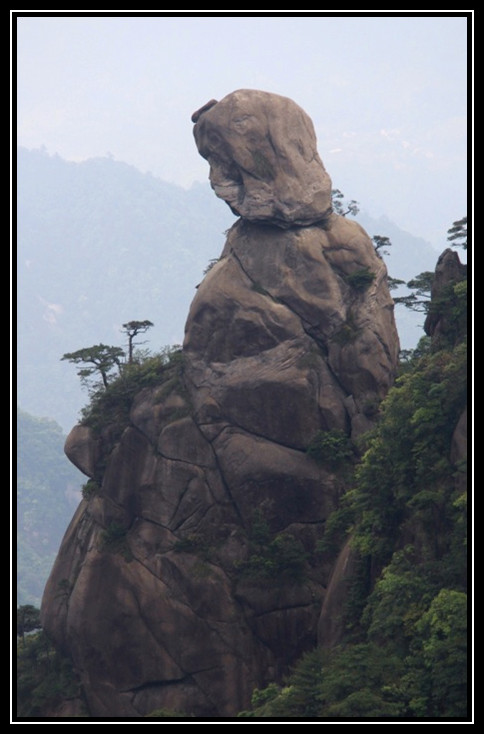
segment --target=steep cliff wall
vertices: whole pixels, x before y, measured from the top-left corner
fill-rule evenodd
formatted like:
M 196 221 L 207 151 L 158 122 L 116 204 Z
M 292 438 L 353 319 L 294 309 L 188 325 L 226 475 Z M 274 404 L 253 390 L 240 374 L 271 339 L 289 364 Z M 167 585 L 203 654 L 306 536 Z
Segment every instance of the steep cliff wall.
M 318 463 L 306 453 L 317 432 L 335 432 L 349 440 L 365 431 L 394 378 L 398 345 L 385 267 L 361 226 L 327 212 L 324 202 L 313 223 L 304 227 L 277 220 L 244 217 L 231 228 L 222 255 L 200 285 L 189 312 L 182 355 L 160 373 L 159 381 L 135 394 L 125 425 L 114 425 L 107 415 L 101 425 L 77 425 L 67 439 L 66 454 L 98 487 L 81 504 L 68 529 L 43 597 L 43 625 L 59 646 L 68 651 L 80 673 L 91 715 L 137 717 L 163 707 L 198 716 L 230 716 L 248 705 L 252 690 L 282 676 L 303 651 L 315 644 L 319 619 L 334 560 L 317 552 L 328 515 L 337 505 L 342 482 L 331 462 Z M 218 107 L 217 103 L 195 115 L 196 125 Z

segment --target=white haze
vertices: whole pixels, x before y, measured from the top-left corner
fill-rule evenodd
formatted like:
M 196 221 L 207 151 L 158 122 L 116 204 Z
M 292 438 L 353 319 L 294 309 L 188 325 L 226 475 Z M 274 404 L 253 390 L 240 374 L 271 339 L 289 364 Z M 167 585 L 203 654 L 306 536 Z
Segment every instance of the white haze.
M 18 144 L 30 148 L 41 148 L 73 161 L 108 155 L 169 182 L 189 187 L 196 181 L 207 182 L 208 166 L 197 152 L 192 135 L 191 113 L 212 98 L 218 99 L 239 88 L 256 88 L 288 96 L 304 108 L 314 121 L 319 152 L 334 184 L 373 217 L 386 216 L 410 233 L 424 238 L 440 251 L 446 246 L 447 229 L 467 212 L 467 100 L 469 59 L 467 33 L 473 11 L 431 12 L 383 11 L 385 15 L 341 11 L 338 16 L 301 14 L 214 15 L 212 11 L 176 11 L 177 16 L 134 11 L 111 12 L 67 11 L 11 11 L 16 48 Z

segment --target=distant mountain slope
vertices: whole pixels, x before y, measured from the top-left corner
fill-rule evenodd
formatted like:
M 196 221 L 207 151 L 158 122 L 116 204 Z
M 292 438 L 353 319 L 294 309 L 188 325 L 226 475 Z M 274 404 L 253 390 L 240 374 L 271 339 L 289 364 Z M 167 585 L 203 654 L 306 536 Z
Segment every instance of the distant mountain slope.
M 182 341 L 188 308 L 208 261 L 219 255 L 223 245 L 223 232 L 235 220 L 225 204 L 217 200 L 208 187 L 198 186 L 189 192 L 156 179 L 125 164 L 108 159 L 95 159 L 82 163 L 69 163 L 56 156 L 20 149 L 18 156 L 18 344 L 19 402 L 23 408 L 35 414 L 53 416 L 67 432 L 76 421 L 78 412 L 87 401 L 73 367 L 59 361 L 64 353 L 99 343 L 122 345 L 121 324 L 132 319 L 150 319 L 155 325 L 149 335 L 153 349 Z
M 140 172 L 132 166 L 107 158 L 98 158 L 79 163 L 68 162 L 56 155 L 18 148 L 18 399 L 21 407 L 30 413 L 52 417 L 67 431 L 73 426 L 87 400 L 73 366 L 59 360 L 64 353 L 100 343 L 123 346 L 122 322 L 149 319 L 156 325 L 147 333 L 148 347 L 156 351 L 162 346 L 181 342 L 189 307 L 208 262 L 220 255 L 224 242 L 224 232 L 235 220 L 226 204 L 216 198 L 209 185 L 195 185 L 189 191 Z M 387 220 L 374 220 L 359 214 L 357 219 L 369 233 L 389 236 L 393 243 L 387 262 L 391 276 L 407 279 L 421 271 L 434 269 L 437 255 L 428 243 L 404 232 Z M 402 347 L 408 348 L 415 345 L 421 335 L 421 316 L 398 308 L 397 319 Z
M 44 587 L 64 533 L 75 509 L 81 498 L 80 487 L 87 480 L 65 457 L 63 449 L 65 438 L 59 425 L 53 421 L 34 417 L 20 410 L 17 414 L 17 515 L 18 519 L 17 538 L 17 605 L 30 604 L 39 606 Z
M 397 225 L 384 216 L 375 219 L 362 212 L 357 215 L 356 220 L 366 229 L 370 236 L 381 235 L 389 238 L 392 244 L 388 249 L 388 254 L 382 254 L 390 276 L 407 282 L 420 273 L 426 271 L 434 272 L 439 254 L 427 241 L 422 238 L 401 230 Z M 397 305 L 395 309 L 395 315 L 402 349 L 410 349 L 415 347 L 418 341 L 423 335 L 423 326 L 426 314 L 412 311 L 402 305 Z M 398 290 L 392 292 L 392 296 L 403 295 L 410 291 L 404 286 L 400 286 Z M 446 238 L 446 233 L 443 233 L 442 244 L 442 252 L 448 245 Z M 449 218 L 449 227 L 453 221 Z

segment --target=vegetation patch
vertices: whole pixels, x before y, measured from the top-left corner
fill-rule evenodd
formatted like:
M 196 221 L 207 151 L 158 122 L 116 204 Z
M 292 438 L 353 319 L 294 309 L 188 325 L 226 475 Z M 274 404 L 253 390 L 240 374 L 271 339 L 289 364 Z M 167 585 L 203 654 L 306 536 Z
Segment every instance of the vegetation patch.
M 110 553 L 122 555 L 125 560 L 129 562 L 134 559 L 127 541 L 127 530 L 121 525 L 115 522 L 111 522 L 106 530 L 101 533 L 101 549 Z
M 124 430 L 129 424 L 129 415 L 134 398 L 139 391 L 145 388 L 160 386 L 166 384 L 163 398 L 180 387 L 182 391 L 183 357 L 180 349 L 176 348 L 166 349 L 156 355 L 147 357 L 138 362 L 124 365 L 120 375 L 108 383 L 107 387 L 100 388 L 91 393 L 91 403 L 84 408 L 81 414 L 81 422 L 99 433 L 107 426 L 114 430 L 113 440 L 119 438 Z
M 178 553 L 187 553 L 199 556 L 205 560 L 210 560 L 213 556 L 215 549 L 213 542 L 202 533 L 193 533 L 177 540 L 173 546 L 173 550 Z
M 81 491 L 83 499 L 88 500 L 101 488 L 97 481 L 93 480 L 94 479 L 90 479 L 82 486 Z
M 249 540 L 250 546 L 250 552 L 247 559 L 236 564 L 237 569 L 241 576 L 247 578 L 256 583 L 299 583 L 305 579 L 305 571 L 308 555 L 301 542 L 289 533 L 280 533 L 274 536 L 270 532 L 269 528 L 260 511 L 254 514 Z
M 356 291 L 361 293 L 366 291 L 374 280 L 375 278 L 375 274 L 367 268 L 363 268 L 355 271 L 344 278 L 347 284 Z
M 344 346 L 355 341 L 359 334 L 360 328 L 357 324 L 356 318 L 352 312 L 349 312 L 346 320 L 335 333 L 331 337 L 332 341 L 342 346 Z
M 54 710 L 68 699 L 81 698 L 82 694 L 79 680 L 73 670 L 72 661 L 55 650 L 44 631 L 41 630 L 17 640 L 17 716 L 22 718 L 51 716 Z M 81 716 L 87 716 L 87 712 Z
M 221 259 L 221 257 L 217 258 L 210 259 L 207 265 L 203 271 L 203 275 L 206 275 Z
M 455 428 L 466 406 L 467 350 L 462 307 L 466 285 L 454 284 L 435 305 L 456 329 L 447 329 L 451 339 L 422 344 L 405 360 L 396 383 L 380 406 L 378 424 L 365 438 L 365 452 L 355 467 L 353 482 L 326 523 L 324 537 L 318 545 L 321 552 L 334 552 L 350 539 L 352 576 L 347 578 L 347 602 L 341 610 L 344 633 L 340 644 L 329 650 L 316 649 L 304 655 L 286 680 L 271 683 L 266 689 L 254 691 L 251 710 L 238 713 L 240 717 L 273 718 L 399 719 L 404 720 L 468 720 L 467 675 L 467 558 L 465 458 L 455 461 L 451 450 Z M 312 448 L 321 461 L 350 460 L 350 447 L 344 434 L 319 435 Z
M 355 446 L 353 442 L 342 430 L 334 429 L 327 431 L 321 430 L 316 433 L 307 449 L 307 454 L 319 464 L 327 466 L 333 470 L 337 469 L 354 460 L 356 456 Z

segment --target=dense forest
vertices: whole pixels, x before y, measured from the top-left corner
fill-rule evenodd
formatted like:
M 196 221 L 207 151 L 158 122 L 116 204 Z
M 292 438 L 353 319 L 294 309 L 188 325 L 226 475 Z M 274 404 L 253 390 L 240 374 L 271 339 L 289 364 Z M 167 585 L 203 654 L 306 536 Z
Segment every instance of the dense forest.
M 466 343 L 460 342 L 454 346 L 414 358 L 406 366 L 381 408 L 381 420 L 374 432 L 366 438 L 366 449 L 355 471 L 354 482 L 345 495 L 341 507 L 331 519 L 333 537 L 349 536 L 354 559 L 345 612 L 345 637 L 334 649 L 317 649 L 305 655 L 283 687 L 274 685 L 253 694 L 253 710 L 242 715 L 259 717 L 378 718 L 450 718 L 467 716 L 467 566 L 465 461 L 453 461 L 452 435 L 466 404 Z

